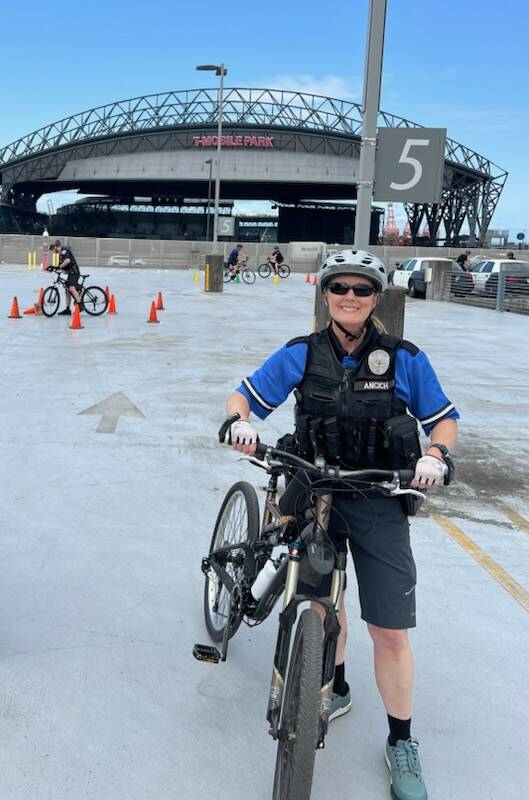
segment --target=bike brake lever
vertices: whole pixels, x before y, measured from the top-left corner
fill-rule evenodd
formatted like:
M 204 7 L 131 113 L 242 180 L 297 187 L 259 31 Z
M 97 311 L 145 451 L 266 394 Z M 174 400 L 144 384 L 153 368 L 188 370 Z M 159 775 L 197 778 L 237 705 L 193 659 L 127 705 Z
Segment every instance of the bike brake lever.
M 414 489 L 401 489 L 399 487 L 390 492 L 391 496 L 411 495 L 415 496 L 424 500 L 426 499 L 426 495 L 424 493 Z
M 247 461 L 259 467 L 264 469 L 265 471 L 269 471 L 271 467 L 267 462 L 259 460 L 254 456 L 242 456 L 238 458 L 238 461 Z

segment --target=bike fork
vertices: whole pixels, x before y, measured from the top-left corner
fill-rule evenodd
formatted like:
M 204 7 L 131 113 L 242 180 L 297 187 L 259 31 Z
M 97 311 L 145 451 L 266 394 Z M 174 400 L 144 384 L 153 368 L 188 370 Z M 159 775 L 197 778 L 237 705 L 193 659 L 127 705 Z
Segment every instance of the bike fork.
M 291 601 L 296 592 L 298 583 L 301 542 L 293 542 L 289 547 L 289 561 L 285 585 L 283 610 L 279 616 L 279 629 L 273 667 L 269 698 L 266 718 L 270 725 L 270 733 L 274 739 L 278 738 L 281 713 L 292 630 L 297 614 L 297 603 Z

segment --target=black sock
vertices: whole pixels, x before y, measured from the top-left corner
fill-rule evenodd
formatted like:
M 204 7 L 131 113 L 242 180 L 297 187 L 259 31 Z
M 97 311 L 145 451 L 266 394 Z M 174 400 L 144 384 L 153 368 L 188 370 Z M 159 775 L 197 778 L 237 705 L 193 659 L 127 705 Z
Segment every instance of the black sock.
M 411 736 L 411 717 L 406 720 L 395 718 L 388 714 L 387 716 L 390 730 L 389 737 L 389 742 L 390 746 L 395 746 L 398 740 L 402 740 L 407 741 Z
M 348 684 L 345 680 L 345 668 L 344 663 L 335 666 L 335 673 L 333 689 L 334 692 L 342 696 L 346 695 L 349 690 Z

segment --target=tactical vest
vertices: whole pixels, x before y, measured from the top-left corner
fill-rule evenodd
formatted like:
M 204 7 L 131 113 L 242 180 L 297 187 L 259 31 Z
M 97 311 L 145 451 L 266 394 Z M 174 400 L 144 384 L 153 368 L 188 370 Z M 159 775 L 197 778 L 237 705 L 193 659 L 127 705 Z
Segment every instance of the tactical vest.
M 396 350 L 402 346 L 414 353 L 418 352 L 415 346 L 396 337 L 380 333 L 370 327 L 367 339 L 359 352 L 360 362 L 356 368 L 343 367 L 332 345 L 328 329 L 311 335 L 307 339 L 308 349 L 306 366 L 303 378 L 295 391 L 296 401 L 296 436 L 298 452 L 304 458 L 311 461 L 321 454 L 329 463 L 352 469 L 369 468 L 394 469 L 412 467 L 421 454 L 416 420 L 406 413 L 406 405 L 395 395 Z

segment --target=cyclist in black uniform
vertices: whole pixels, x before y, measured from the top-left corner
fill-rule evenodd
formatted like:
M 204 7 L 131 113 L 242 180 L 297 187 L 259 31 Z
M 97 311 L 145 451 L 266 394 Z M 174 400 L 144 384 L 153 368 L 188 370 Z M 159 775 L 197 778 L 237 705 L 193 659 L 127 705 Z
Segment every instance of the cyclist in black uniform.
M 68 247 L 63 247 L 60 240 L 56 240 L 51 249 L 59 255 L 59 269 L 63 270 L 67 275 L 67 285 L 65 289 L 66 308 L 58 314 L 60 315 L 71 315 L 70 305 L 72 296 L 77 304 L 81 306 L 80 310 L 82 310 L 79 286 L 80 270 L 72 251 Z
M 273 251 L 269 259 L 272 266 L 276 275 L 278 274 L 278 266 L 284 262 L 284 258 L 278 246 L 276 246 Z
M 293 392 L 296 398 L 295 451 L 310 462 L 318 455 L 346 469 L 379 468 L 388 469 L 413 468 L 416 474 L 411 486 L 420 489 L 442 484 L 453 464 L 449 452 L 456 441 L 458 413 L 443 391 L 428 358 L 414 344 L 383 333 L 371 317 L 388 283 L 387 269 L 381 260 L 366 251 L 345 250 L 328 257 L 320 270 L 319 283 L 332 320 L 325 331 L 294 339 L 279 349 L 232 393 L 226 405 L 229 416 L 237 412 L 240 418 L 231 425 L 229 440 L 237 451 L 253 455 L 258 435 L 249 419 L 250 411 L 263 420 Z M 418 743 L 411 735 L 411 722 L 414 666 L 407 629 L 415 627 L 415 596 L 416 570 L 410 543 L 408 516 L 416 511 L 396 498 L 376 496 L 369 492 L 356 491 L 334 497 L 328 530 L 337 549 L 349 544 L 358 583 L 361 612 L 374 645 L 375 678 L 388 716 L 389 730 L 385 755 L 391 774 L 392 797 L 396 800 L 426 800 L 427 794 L 418 753 Z M 330 707 L 330 720 L 351 710 L 351 694 L 345 678 L 344 660 L 347 625 L 344 603 L 339 614 L 341 629 L 337 650 L 334 689 Z M 286 515 L 304 510 L 296 491 L 292 510 L 285 505 L 292 487 L 297 490 L 296 481 L 291 481 L 279 504 Z M 432 441 L 421 456 L 417 420 Z M 317 593 L 328 597 L 330 588 L 322 583 Z M 442 752 L 438 753 L 440 769 L 444 769 Z

